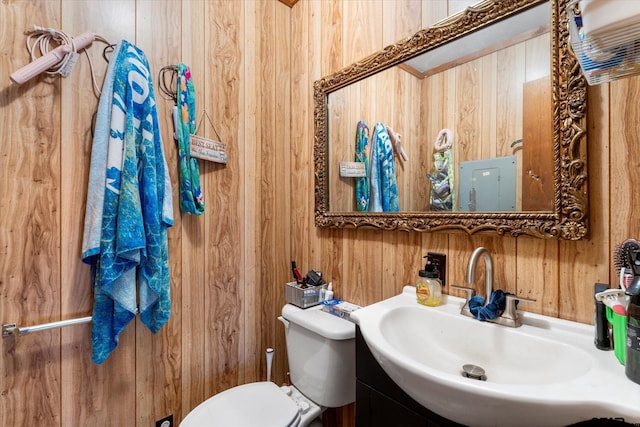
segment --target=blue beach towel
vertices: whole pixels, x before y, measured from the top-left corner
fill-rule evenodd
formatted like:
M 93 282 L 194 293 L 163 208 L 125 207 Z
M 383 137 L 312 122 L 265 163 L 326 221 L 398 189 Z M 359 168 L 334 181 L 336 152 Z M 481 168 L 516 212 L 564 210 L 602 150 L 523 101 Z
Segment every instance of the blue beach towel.
M 369 211 L 374 212 L 398 212 L 400 209 L 397 187 L 394 154 L 393 148 L 386 127 L 381 123 L 376 123 L 374 130 L 370 164 L 370 200 Z
M 139 310 L 142 322 L 154 333 L 168 320 L 170 313 L 170 284 L 167 241 L 167 228 L 173 224 L 173 215 L 171 185 L 162 145 L 151 75 L 146 57 L 139 48 L 123 40 L 116 47 L 111 57 L 99 106 L 92 152 L 82 255 L 83 262 L 91 265 L 94 296 L 92 331 L 92 358 L 95 363 L 102 363 L 117 346 L 119 335 Z

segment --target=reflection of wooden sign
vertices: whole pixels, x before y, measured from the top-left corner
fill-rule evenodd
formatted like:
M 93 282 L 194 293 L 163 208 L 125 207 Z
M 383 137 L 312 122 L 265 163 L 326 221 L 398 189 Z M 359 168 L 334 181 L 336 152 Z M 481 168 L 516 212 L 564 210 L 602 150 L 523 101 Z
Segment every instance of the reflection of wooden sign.
M 364 162 L 340 162 L 340 177 L 366 177 L 366 171 Z
M 197 135 L 191 133 L 190 138 L 190 155 L 197 158 L 214 162 L 226 164 L 227 160 L 226 145 L 222 142 Z

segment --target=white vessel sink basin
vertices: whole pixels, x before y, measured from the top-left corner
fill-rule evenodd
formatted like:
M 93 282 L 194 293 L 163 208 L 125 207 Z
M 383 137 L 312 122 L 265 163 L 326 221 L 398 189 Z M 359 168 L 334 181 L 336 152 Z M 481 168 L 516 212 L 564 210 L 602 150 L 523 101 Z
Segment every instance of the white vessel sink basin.
M 417 304 L 414 287 L 406 286 L 401 294 L 358 310 L 350 315 L 360 327 L 363 337 L 377 361 L 396 384 L 423 406 L 453 421 L 471 426 L 564 426 L 594 418 L 621 418 L 630 423 L 640 423 L 640 386 L 627 379 L 623 367 L 611 352 L 595 349 L 593 326 L 521 311 L 523 326 L 511 328 L 466 317 L 458 313 L 465 300 L 445 295 L 443 306 L 427 307 Z M 486 378 L 476 379 L 463 376 L 463 366 L 468 364 L 482 367 Z

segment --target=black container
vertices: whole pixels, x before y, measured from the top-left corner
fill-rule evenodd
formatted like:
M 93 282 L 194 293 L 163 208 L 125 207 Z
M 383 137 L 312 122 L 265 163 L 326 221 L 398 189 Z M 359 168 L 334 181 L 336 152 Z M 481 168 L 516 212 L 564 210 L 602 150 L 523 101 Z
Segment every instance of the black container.
M 625 361 L 625 372 L 627 377 L 634 382 L 640 384 L 640 294 L 637 293 L 632 295 L 627 309 L 627 333 Z
M 597 283 L 594 285 L 594 302 L 595 306 L 594 313 L 594 324 L 595 334 L 594 343 L 596 347 L 601 350 L 611 350 L 611 343 L 609 329 L 609 324 L 606 315 L 606 305 L 601 301 L 595 300 L 595 295 L 610 288 L 609 284 Z

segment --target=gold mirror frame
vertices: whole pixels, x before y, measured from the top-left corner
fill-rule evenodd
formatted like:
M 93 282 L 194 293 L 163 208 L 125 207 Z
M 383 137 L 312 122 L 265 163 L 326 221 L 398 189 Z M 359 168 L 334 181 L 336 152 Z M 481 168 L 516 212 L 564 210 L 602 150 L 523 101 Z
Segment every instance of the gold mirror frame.
M 464 212 L 384 213 L 362 212 L 329 212 L 328 187 L 328 95 L 332 92 L 505 18 L 541 3 L 541 0 L 486 0 L 431 27 L 421 30 L 412 36 L 367 57 L 335 73 L 314 82 L 314 114 L 315 222 L 316 226 L 346 228 L 372 227 L 378 229 L 429 232 L 458 230 L 471 234 L 479 232 L 494 232 L 500 235 L 526 235 L 542 238 L 577 240 L 586 236 L 588 231 L 587 152 L 586 129 L 586 101 L 587 83 L 570 48 L 567 11 L 567 0 L 551 0 L 551 74 L 553 101 L 554 170 L 555 177 L 554 210 L 546 212 L 490 212 L 476 213 Z

